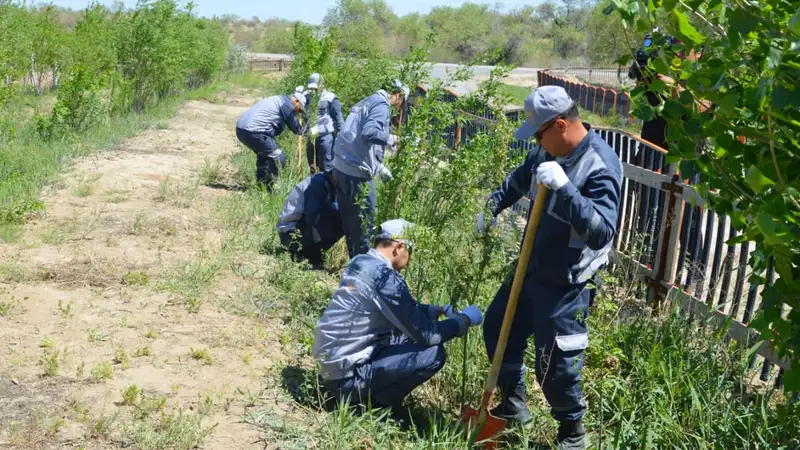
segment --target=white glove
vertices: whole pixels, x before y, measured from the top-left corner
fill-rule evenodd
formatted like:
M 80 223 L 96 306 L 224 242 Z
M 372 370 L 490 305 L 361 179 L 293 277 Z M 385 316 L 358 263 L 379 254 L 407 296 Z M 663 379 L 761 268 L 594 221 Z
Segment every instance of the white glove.
M 388 140 L 387 143 L 389 147 L 395 147 L 399 145 L 400 137 L 394 134 L 390 135 Z
M 554 161 L 549 161 L 540 164 L 536 170 L 538 181 L 553 190 L 557 190 L 569 183 L 569 179 L 560 165 Z
M 383 182 L 387 182 L 393 180 L 393 176 L 391 172 L 385 165 L 381 165 L 381 168 L 379 174 Z
M 311 136 L 316 136 L 319 134 L 319 130 L 318 126 L 312 126 L 309 131 Z
M 488 229 L 494 228 L 497 224 L 497 218 L 493 216 L 487 224 L 483 211 L 476 216 L 476 230 L 480 233 L 487 231 L 487 225 Z
M 481 324 L 483 320 L 483 316 L 479 308 L 475 305 L 470 305 L 461 312 L 461 314 L 466 316 L 469 321 L 469 326 L 476 326 Z

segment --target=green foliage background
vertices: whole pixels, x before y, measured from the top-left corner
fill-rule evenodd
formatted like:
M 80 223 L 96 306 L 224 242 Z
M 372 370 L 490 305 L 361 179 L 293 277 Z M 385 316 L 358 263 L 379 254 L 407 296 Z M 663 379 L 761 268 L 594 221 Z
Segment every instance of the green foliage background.
M 633 113 L 646 121 L 658 113 L 669 121 L 669 161 L 679 163 L 683 178 L 692 179 L 699 176 L 701 190 L 714 211 L 727 216 L 739 235 L 728 242 L 733 244 L 755 241 L 756 247 L 749 260 L 750 281 L 765 286 L 767 268 L 773 266 L 778 280 L 765 287 L 762 310 L 751 323 L 792 366 L 785 376 L 786 389 L 800 392 L 800 228 L 800 74 L 800 2 L 771 0 L 725 2 L 696 0 L 690 2 L 658 1 L 645 4 L 613 0 L 604 11 L 609 14 L 616 11 L 630 33 L 647 31 L 656 23 L 667 23 L 666 29 L 682 42 L 669 48 L 659 48 L 659 57 L 651 59 L 646 69 L 650 82 L 641 84 L 630 93 L 636 106 Z M 645 100 L 647 91 L 654 92 L 664 100 L 655 109 Z M 702 51 L 702 57 L 696 62 L 680 58 L 679 52 Z
M 221 22 L 196 17 L 190 6 L 183 7 L 175 0 L 140 1 L 133 10 L 112 10 L 95 3 L 73 17 L 52 6 L 34 8 L 8 0 L 0 0 L 0 129 L 0 224 L 22 222 L 27 214 L 41 207 L 38 197 L 39 188 L 66 159 L 86 151 L 75 144 L 89 131 L 125 134 L 118 125 L 132 113 L 140 114 L 151 110 L 184 91 L 212 81 L 224 68 L 227 51 L 227 34 Z M 132 125 L 141 121 L 132 117 L 127 123 Z

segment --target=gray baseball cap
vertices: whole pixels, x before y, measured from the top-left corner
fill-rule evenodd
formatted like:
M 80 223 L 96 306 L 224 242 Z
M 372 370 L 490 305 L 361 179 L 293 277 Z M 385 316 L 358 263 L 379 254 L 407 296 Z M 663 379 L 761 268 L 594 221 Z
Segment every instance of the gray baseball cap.
M 394 220 L 389 220 L 380 225 L 380 229 L 375 238 L 375 240 L 385 239 L 402 241 L 412 248 L 413 244 L 408 238 L 409 231 L 414 227 L 414 224 L 402 219 L 392 219 Z
M 526 140 L 536 133 L 544 124 L 565 113 L 574 105 L 574 102 L 567 93 L 564 88 L 557 86 L 541 86 L 532 91 L 526 99 L 524 104 L 525 122 L 516 131 L 514 135 L 515 139 L 522 140 Z
M 309 78 L 307 84 L 309 89 L 318 89 L 321 82 L 321 75 L 318 73 L 312 73 Z

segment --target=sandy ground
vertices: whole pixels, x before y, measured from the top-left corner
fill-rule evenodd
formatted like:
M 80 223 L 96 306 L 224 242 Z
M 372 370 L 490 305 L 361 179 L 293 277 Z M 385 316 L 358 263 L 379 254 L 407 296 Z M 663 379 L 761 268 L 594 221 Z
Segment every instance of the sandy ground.
M 256 429 L 240 420 L 252 397 L 263 389 L 264 372 L 279 363 L 277 333 L 271 333 L 269 319 L 254 319 L 232 315 L 213 303 L 203 303 L 194 311 L 156 284 L 197 256 L 218 251 L 222 240 L 214 218 L 216 201 L 230 192 L 200 185 L 196 179 L 205 159 L 214 160 L 236 151 L 233 123 L 252 99 L 232 98 L 222 104 L 189 101 L 174 117 L 109 150 L 75 162 L 44 196 L 46 211 L 29 222 L 19 243 L 0 245 L 0 300 L 13 306 L 0 319 L 0 448 L 120 448 L 132 445 L 123 431 L 134 407 L 121 405 L 121 390 L 135 383 L 147 398 L 167 397 L 167 411 L 206 411 L 203 427 L 213 427 L 201 446 L 206 449 L 235 449 L 260 448 Z M 112 364 L 113 377 L 102 381 L 92 371 L 103 362 Z M 46 355 L 58 365 L 57 373 L 45 377 Z M 193 359 L 192 350 L 207 350 L 212 360 Z M 215 281 L 214 292 L 223 295 L 226 289 L 224 277 Z M 103 422 L 117 416 L 106 432 L 95 432 Z M 129 358 L 117 358 L 121 349 Z

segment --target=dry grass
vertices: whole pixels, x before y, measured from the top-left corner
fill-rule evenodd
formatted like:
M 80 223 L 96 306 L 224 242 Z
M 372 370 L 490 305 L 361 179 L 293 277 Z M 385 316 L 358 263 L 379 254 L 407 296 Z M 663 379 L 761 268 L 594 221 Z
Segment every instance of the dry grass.
M 9 443 L 12 448 L 24 449 L 26 450 L 38 448 L 45 443 L 52 440 L 65 423 L 64 417 L 56 415 L 52 415 L 42 410 L 36 410 L 31 413 L 25 421 L 11 423 L 9 429 L 10 438 Z
M 125 277 L 136 272 L 143 274 L 145 273 L 129 262 L 118 259 L 111 259 L 90 255 L 75 258 L 48 269 L 49 279 L 65 287 L 74 288 L 88 286 L 105 288 L 118 285 L 127 281 Z M 137 277 L 136 282 L 141 281 L 141 277 Z

